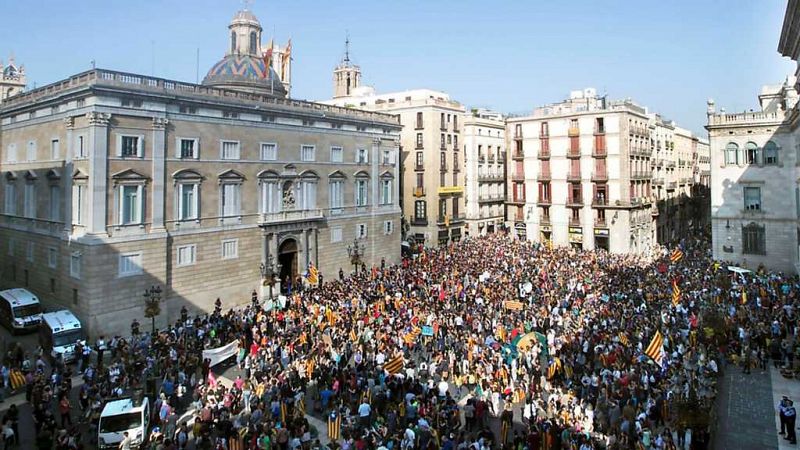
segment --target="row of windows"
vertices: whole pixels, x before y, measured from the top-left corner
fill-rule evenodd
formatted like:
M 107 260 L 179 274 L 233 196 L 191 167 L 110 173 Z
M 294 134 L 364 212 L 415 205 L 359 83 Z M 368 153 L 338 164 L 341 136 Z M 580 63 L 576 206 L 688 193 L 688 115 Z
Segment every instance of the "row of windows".
M 81 252 L 72 252 L 70 255 L 70 275 L 74 278 L 80 278 L 81 264 Z M 59 253 L 57 248 L 53 247 L 47 247 L 47 266 L 52 269 L 58 268 Z M 35 259 L 35 243 L 31 241 L 27 241 L 25 249 L 25 258 L 28 263 L 33 263 Z M 7 255 L 11 257 L 15 257 L 16 247 L 16 241 L 13 239 L 8 239 Z
M 144 136 L 118 134 L 116 138 L 115 156 L 125 158 L 144 158 Z M 200 142 L 199 138 L 177 137 L 175 143 L 174 157 L 183 159 L 200 159 Z M 241 141 L 227 140 L 220 140 L 219 147 L 219 158 L 225 160 L 241 160 Z M 259 146 L 259 159 L 265 161 L 273 161 L 278 160 L 279 148 L 277 143 L 261 142 Z M 300 161 L 313 162 L 317 160 L 316 149 L 315 145 L 300 145 Z M 341 146 L 330 146 L 329 162 L 345 163 L 345 149 Z M 367 164 L 369 160 L 369 151 L 365 148 L 356 148 L 352 161 L 359 164 Z M 75 158 L 79 159 L 88 157 L 84 144 L 84 136 L 77 136 L 75 144 Z M 35 141 L 28 141 L 24 161 L 37 161 L 37 145 Z M 60 140 L 52 139 L 50 145 L 50 160 L 57 160 L 61 158 Z M 19 162 L 16 143 L 7 145 L 6 162 Z M 381 164 L 394 164 L 392 149 L 382 149 Z M 294 156 L 285 159 L 294 160 Z
M 755 165 L 777 165 L 779 161 L 779 147 L 772 141 L 768 141 L 763 148 L 752 142 L 747 143 L 741 152 L 738 144 L 731 142 L 726 145 L 724 156 L 726 165 L 754 164 Z

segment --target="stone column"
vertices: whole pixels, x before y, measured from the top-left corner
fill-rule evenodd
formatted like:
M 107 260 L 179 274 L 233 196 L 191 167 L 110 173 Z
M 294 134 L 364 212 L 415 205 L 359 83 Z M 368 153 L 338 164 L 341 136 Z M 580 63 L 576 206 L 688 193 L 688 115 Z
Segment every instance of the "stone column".
M 168 119 L 161 117 L 153 117 L 152 163 L 152 186 L 150 190 L 152 197 L 151 206 L 152 204 L 151 232 L 161 232 L 165 231 L 164 222 L 165 211 L 164 207 L 165 201 L 165 175 L 166 135 L 166 127 L 168 123 Z
M 72 232 L 72 179 L 74 171 L 73 156 L 74 120 L 71 116 L 63 119 L 66 130 L 66 140 L 64 148 L 65 154 L 65 159 L 64 172 L 62 175 L 62 196 L 65 200 L 63 211 L 64 228 L 62 228 L 68 237 Z
M 88 141 L 89 159 L 88 209 L 87 234 L 106 235 L 108 201 L 108 143 L 109 139 L 108 132 L 108 125 L 112 115 L 108 113 L 90 112 L 86 114 L 89 125 Z
M 370 169 L 371 187 L 371 205 L 373 210 L 380 207 L 380 199 L 379 195 L 380 189 L 380 168 L 379 164 L 381 155 L 380 155 L 381 138 L 374 138 L 373 141 L 371 151 Z
M 302 272 L 308 269 L 309 263 L 311 260 L 311 256 L 309 245 L 310 247 L 310 237 L 311 229 L 303 229 L 302 233 L 303 239 L 303 253 L 304 257 L 303 262 L 303 267 L 298 271 L 302 273 Z
M 261 235 L 262 239 L 261 250 L 261 263 L 269 270 L 268 258 L 269 260 L 269 234 L 262 230 Z M 268 297 L 270 287 L 264 285 L 264 279 L 260 273 L 258 274 L 259 284 L 259 298 L 263 299 Z

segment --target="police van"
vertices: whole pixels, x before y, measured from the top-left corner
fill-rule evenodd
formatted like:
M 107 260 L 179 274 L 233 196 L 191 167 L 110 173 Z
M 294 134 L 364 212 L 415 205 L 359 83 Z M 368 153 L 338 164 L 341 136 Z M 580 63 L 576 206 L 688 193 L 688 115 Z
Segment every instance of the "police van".
M 75 349 L 76 344 L 84 339 L 84 335 L 81 324 L 75 315 L 70 310 L 61 310 L 43 314 L 39 335 L 39 342 L 43 349 L 50 354 L 53 359 L 60 355 L 65 363 L 73 362 L 76 358 Z
M 98 428 L 98 441 L 100 449 L 118 449 L 126 431 L 131 439 L 131 448 L 143 448 L 148 438 L 150 413 L 149 399 L 145 397 L 138 399 L 132 397 L 112 400 L 106 403 L 101 413 Z
M 38 298 L 32 293 L 26 289 L 22 288 L 15 288 L 2 291 L 0 291 L 0 322 L 14 334 L 22 332 L 35 330 L 40 325 L 42 314 L 42 308 Z

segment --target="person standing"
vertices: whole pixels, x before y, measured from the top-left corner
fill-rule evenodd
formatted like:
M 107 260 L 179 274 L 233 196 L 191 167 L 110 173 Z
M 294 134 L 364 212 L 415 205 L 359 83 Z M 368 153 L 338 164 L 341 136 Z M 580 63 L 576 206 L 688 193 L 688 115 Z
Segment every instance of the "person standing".
M 779 415 L 780 422 L 781 428 L 780 435 L 786 435 L 786 422 L 785 411 L 787 404 L 788 398 L 785 396 L 783 396 L 776 409 Z
M 131 448 L 131 442 L 132 440 L 127 431 L 126 430 L 123 434 L 123 438 L 118 447 L 119 450 L 130 450 Z
M 785 439 L 790 441 L 790 443 L 794 445 L 797 443 L 795 426 L 796 422 L 796 411 L 791 400 L 788 400 L 786 409 L 785 409 L 784 413 L 786 420 L 787 435 Z

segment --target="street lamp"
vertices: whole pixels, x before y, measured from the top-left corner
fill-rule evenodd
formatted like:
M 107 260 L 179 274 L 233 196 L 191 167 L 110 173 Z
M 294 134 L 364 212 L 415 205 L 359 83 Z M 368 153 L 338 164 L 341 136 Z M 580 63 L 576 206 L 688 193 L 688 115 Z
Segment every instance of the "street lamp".
M 145 310 L 144 317 L 151 318 L 152 332 L 154 335 L 155 331 L 155 317 L 160 314 L 160 303 L 162 290 L 161 290 L 160 286 L 155 285 L 150 288 L 145 290 L 143 295 L 145 300 Z
M 348 246 L 347 249 L 348 257 L 349 255 L 351 263 L 354 267 L 354 272 L 358 272 L 358 266 L 360 263 L 365 251 L 363 244 L 359 244 L 358 239 L 354 238 L 353 244 Z
M 266 266 L 262 261 L 259 266 L 263 286 L 269 286 L 269 298 L 272 299 L 273 297 L 273 287 L 276 282 L 275 276 L 280 273 L 273 268 L 273 263 L 274 259 L 272 255 L 269 255 Z M 278 270 L 280 270 L 280 263 L 278 263 Z

